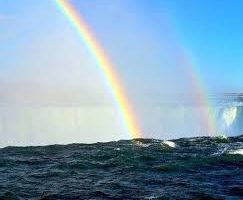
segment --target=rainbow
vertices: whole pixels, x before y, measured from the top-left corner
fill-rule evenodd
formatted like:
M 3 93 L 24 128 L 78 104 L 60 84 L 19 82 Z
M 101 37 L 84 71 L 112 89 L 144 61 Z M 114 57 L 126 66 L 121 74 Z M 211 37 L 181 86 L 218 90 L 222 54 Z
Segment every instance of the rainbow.
M 197 101 L 197 105 L 203 107 L 202 112 L 200 117 L 204 127 L 208 130 L 207 131 L 208 136 L 213 136 L 217 133 L 217 129 L 215 123 L 214 113 L 212 109 L 210 108 L 212 107 L 208 97 L 207 93 L 204 88 L 201 80 L 200 79 L 200 75 L 196 76 L 198 73 L 196 71 L 195 65 L 190 58 L 186 53 L 184 49 L 180 51 L 178 46 L 177 50 L 179 50 L 178 60 L 179 62 L 184 68 L 188 76 L 191 83 L 192 83 L 192 87 L 195 97 Z
M 173 58 L 175 58 L 179 65 L 181 65 L 186 73 L 192 85 L 193 95 L 194 93 L 197 105 L 203 107 L 202 111 L 199 116 L 203 126 L 204 127 L 206 128 L 208 136 L 214 136 L 216 135 L 218 131 L 217 126 L 215 120 L 215 116 L 209 97 L 208 99 L 208 94 L 206 90 L 203 86 L 203 82 L 200 78 L 200 74 L 197 70 L 196 64 L 193 61 L 192 56 L 188 55 L 188 53 L 185 48 L 185 45 L 182 45 L 182 42 L 180 42 L 176 41 L 177 35 L 177 31 L 173 28 L 177 26 L 170 26 L 173 24 L 170 20 L 165 23 L 163 28 L 164 28 L 169 36 L 167 42 L 169 42 L 168 47 L 173 49 L 175 54 L 175 56 L 173 53 Z
M 116 72 L 112 64 L 104 50 L 99 44 L 96 40 L 95 37 L 86 23 L 79 13 L 75 9 L 68 0 L 54 0 L 56 5 L 68 20 L 76 31 L 81 39 L 84 41 L 89 52 L 95 60 L 98 67 L 99 67 L 103 74 L 107 83 L 110 87 L 114 98 L 128 133 L 131 138 L 136 138 L 140 137 L 141 132 L 130 104 L 127 96 L 124 90 Z

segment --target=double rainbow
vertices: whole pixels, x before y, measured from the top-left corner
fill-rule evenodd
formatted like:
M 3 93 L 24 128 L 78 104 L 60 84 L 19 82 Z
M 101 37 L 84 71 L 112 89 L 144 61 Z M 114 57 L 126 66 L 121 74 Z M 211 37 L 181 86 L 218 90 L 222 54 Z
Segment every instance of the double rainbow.
M 132 138 L 136 138 L 141 137 L 141 132 L 137 122 L 135 119 L 135 116 L 130 104 L 127 96 L 125 92 L 114 68 L 112 64 L 104 50 L 99 44 L 96 40 L 90 29 L 81 16 L 75 9 L 68 0 L 54 0 L 54 1 L 58 8 L 59 8 L 69 21 L 78 34 L 80 38 L 84 41 L 91 55 L 95 58 L 97 65 L 101 70 L 107 82 L 110 87 L 117 105 L 118 109 L 119 109 L 126 128 L 128 133 Z
M 98 66 L 101 70 L 104 76 L 107 83 L 110 87 L 117 105 L 119 109 L 126 128 L 128 133 L 132 138 L 136 138 L 141 137 L 141 131 L 137 121 L 131 105 L 129 103 L 129 99 L 124 90 L 116 72 L 103 48 L 99 45 L 90 29 L 81 16 L 75 9 L 68 0 L 53 0 L 57 6 L 67 18 L 80 37 L 86 45 L 90 53 L 94 58 Z M 177 47 L 179 55 L 178 60 L 184 67 L 188 74 L 193 86 L 199 105 L 203 106 L 205 109 L 202 114 L 202 120 L 205 127 L 207 127 L 208 134 L 211 135 L 216 133 L 215 123 L 213 117 L 213 113 L 210 109 L 210 104 L 206 95 L 204 91 L 201 83 L 195 72 L 194 67 L 188 58 L 185 54 L 181 49 Z

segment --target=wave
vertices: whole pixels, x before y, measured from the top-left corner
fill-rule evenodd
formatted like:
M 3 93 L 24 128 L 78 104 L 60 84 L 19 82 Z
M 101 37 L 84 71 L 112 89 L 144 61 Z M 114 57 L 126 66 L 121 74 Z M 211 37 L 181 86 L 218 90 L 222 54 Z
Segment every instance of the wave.
M 171 148 L 175 148 L 176 146 L 175 142 L 169 141 L 165 141 L 161 142 L 162 145 L 166 145 Z
M 58 145 L 31 147 L 8 147 L 0 149 L 0 199 L 103 199 L 147 199 L 155 197 L 159 199 L 242 199 L 243 161 L 242 151 L 243 147 L 243 136 L 225 138 L 221 137 L 206 137 L 184 138 L 168 141 L 153 139 L 145 139 L 123 140 L 114 142 L 87 144 L 80 144 Z
M 243 155 L 243 149 L 236 149 L 238 150 L 230 151 L 229 154 L 236 154 Z

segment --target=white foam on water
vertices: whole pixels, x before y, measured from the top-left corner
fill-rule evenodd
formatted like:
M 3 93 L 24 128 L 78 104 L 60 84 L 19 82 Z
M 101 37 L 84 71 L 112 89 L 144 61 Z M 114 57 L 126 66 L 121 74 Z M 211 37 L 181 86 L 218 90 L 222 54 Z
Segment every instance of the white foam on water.
M 221 133 L 220 135 L 215 138 L 224 139 L 228 139 L 228 138 L 225 134 Z
M 137 142 L 135 144 L 140 147 L 148 147 L 152 144 L 149 144 L 151 143 L 145 144 L 139 141 L 135 141 Z
M 230 151 L 229 154 L 236 154 L 243 155 L 243 149 L 237 149 L 239 150 Z
M 158 199 L 159 197 L 154 196 L 150 196 L 145 198 L 145 199 L 149 200 Z
M 220 149 L 216 152 L 211 155 L 215 156 L 219 156 L 223 154 L 228 150 L 229 146 L 225 146 L 224 148 Z
M 176 146 L 176 144 L 175 143 L 171 141 L 166 141 L 166 140 L 162 142 L 161 143 L 166 145 L 172 148 L 175 148 Z

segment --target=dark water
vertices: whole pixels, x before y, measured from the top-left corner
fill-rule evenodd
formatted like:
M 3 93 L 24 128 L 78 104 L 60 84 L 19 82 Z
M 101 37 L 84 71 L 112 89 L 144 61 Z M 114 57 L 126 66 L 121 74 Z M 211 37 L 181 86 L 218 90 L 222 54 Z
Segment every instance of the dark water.
M 158 140 L 142 139 L 138 140 L 91 144 L 51 145 L 53 146 L 31 147 L 7 147 L 0 150 L 0 199 L 243 199 L 243 155 L 230 153 L 243 148 L 243 136 L 239 136 L 232 138 L 208 138 L 204 137 L 174 140 L 176 147 L 172 148 Z

